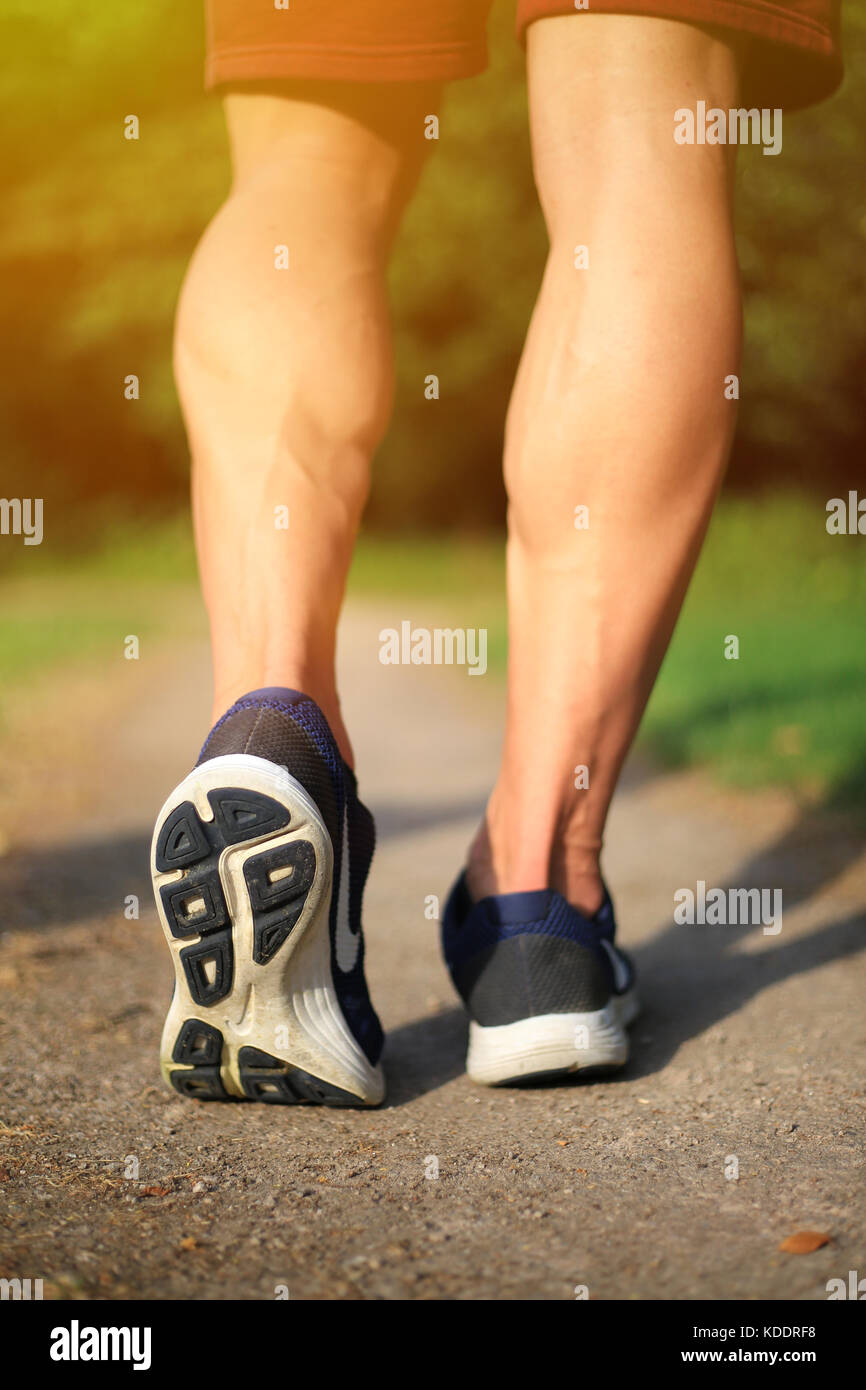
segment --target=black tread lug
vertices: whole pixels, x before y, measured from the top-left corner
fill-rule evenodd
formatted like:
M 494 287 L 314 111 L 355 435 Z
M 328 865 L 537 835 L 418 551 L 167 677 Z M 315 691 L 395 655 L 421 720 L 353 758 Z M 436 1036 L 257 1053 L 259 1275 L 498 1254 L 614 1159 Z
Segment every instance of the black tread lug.
M 172 1053 L 172 1060 L 177 1063 L 195 1066 L 218 1066 L 221 1057 L 223 1038 L 218 1029 L 196 1018 L 185 1019 L 176 1039 Z
M 315 850 L 309 841 L 297 840 L 250 858 L 244 865 L 244 877 L 253 912 L 254 926 L 253 960 L 259 964 L 267 964 L 282 946 L 300 917 L 315 878 L 316 864 Z M 271 882 L 270 876 L 276 869 L 292 869 L 290 875 Z
M 190 872 L 184 878 L 162 886 L 159 891 L 165 913 L 174 936 L 202 935 L 225 927 L 230 919 L 217 869 L 214 865 L 197 872 Z M 202 910 L 191 913 L 189 907 L 200 900 L 202 904 Z
M 170 1080 L 175 1090 L 185 1097 L 204 1101 L 213 1100 L 226 1100 L 231 1099 L 222 1084 L 219 1067 L 196 1067 L 190 1070 L 175 1070 L 170 1073 Z
M 273 1104 L 313 1103 L 333 1107 L 357 1107 L 363 1104 L 359 1097 L 252 1047 L 243 1047 L 238 1054 L 239 1071 L 245 1095 L 251 1100 Z
M 230 993 L 233 977 L 233 954 L 231 930 L 204 937 L 201 941 L 181 950 L 180 955 L 189 989 L 194 1001 L 204 1007 L 211 1006 Z M 203 965 L 210 959 L 214 959 L 216 966 L 214 981 L 208 981 Z
M 223 847 L 276 832 L 289 826 L 291 819 L 290 811 L 276 800 L 246 788 L 220 788 L 208 793 L 208 800 L 214 812 L 213 833 Z
M 192 802 L 187 801 L 174 809 L 162 824 L 158 837 L 155 857 L 157 870 L 164 872 L 186 867 L 209 855 L 211 848 L 205 829 Z

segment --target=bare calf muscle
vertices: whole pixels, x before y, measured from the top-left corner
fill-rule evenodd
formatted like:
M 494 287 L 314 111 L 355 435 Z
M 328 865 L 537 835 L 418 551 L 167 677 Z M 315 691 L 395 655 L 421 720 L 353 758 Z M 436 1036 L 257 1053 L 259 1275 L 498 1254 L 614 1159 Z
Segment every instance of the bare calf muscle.
M 509 499 L 509 696 L 502 766 L 485 821 L 469 855 L 469 884 L 476 895 L 552 886 L 589 913 L 603 901 L 600 856 L 608 805 L 676 619 L 724 467 L 735 419 L 724 393 L 725 374 L 738 370 L 740 328 L 739 288 L 733 247 L 726 154 L 717 147 L 685 150 L 673 140 L 674 113 L 686 92 L 734 101 L 737 84 L 736 64 L 728 46 L 686 25 L 618 16 L 595 16 L 591 25 L 562 18 L 540 21 L 529 32 L 529 79 L 535 174 L 552 241 L 549 259 L 509 411 L 504 467 Z M 647 517 L 665 518 L 663 542 Z M 578 504 L 587 518 L 580 530 L 571 523 Z
M 393 388 L 390 324 L 384 277 L 390 239 L 429 145 L 423 138 L 423 112 L 436 89 L 400 90 L 396 94 L 358 87 L 336 93 L 326 84 L 302 83 L 285 88 L 287 93 L 231 91 L 225 101 L 235 174 L 231 195 L 204 236 L 187 276 L 178 313 L 175 367 L 193 455 L 194 514 L 203 588 L 213 631 L 215 715 L 245 690 L 270 684 L 308 690 L 326 710 L 346 755 L 352 754 L 339 711 L 334 674 L 335 631 L 356 531 L 368 489 L 371 458 L 390 416 Z M 278 521 L 280 516 L 291 526 L 291 545 Z M 285 610 L 285 594 L 293 595 L 290 621 Z

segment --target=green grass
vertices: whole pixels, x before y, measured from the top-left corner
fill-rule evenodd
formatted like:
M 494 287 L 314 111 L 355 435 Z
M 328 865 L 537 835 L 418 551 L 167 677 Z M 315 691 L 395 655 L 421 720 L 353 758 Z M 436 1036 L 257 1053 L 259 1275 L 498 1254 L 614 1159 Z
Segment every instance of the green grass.
M 362 537 L 354 558 L 349 585 L 350 592 L 360 595 L 373 596 L 384 594 L 422 600 L 443 599 L 469 603 L 477 595 L 486 605 L 492 601 L 501 606 L 503 601 L 504 575 L 504 551 L 502 538 L 465 536 L 449 537 L 417 535 L 403 538 Z
M 827 536 L 821 502 L 777 497 L 756 502 L 723 501 L 716 514 L 702 558 L 642 728 L 642 745 L 670 766 L 706 766 L 722 781 L 745 788 L 780 784 L 811 800 L 866 813 L 866 544 L 864 537 Z M 176 606 L 167 600 L 172 590 L 194 606 L 195 565 L 188 519 L 176 518 L 161 524 L 114 521 L 99 548 L 73 558 L 44 547 L 22 550 L 0 581 L 0 683 L 9 691 L 69 662 L 102 659 L 130 633 L 152 640 L 171 637 Z M 502 676 L 506 657 L 503 550 L 500 538 L 410 536 L 402 539 L 367 537 L 358 546 L 349 587 L 355 597 L 386 600 L 397 616 L 423 621 L 435 603 L 444 624 L 487 627 L 489 669 Z M 725 640 L 733 634 L 739 641 L 739 660 L 725 660 Z
M 866 546 L 860 536 L 827 536 L 821 502 L 789 497 L 756 504 L 727 502 L 719 509 L 643 726 L 643 741 L 669 765 L 707 765 L 723 780 L 740 786 L 781 785 L 827 804 L 852 807 L 866 813 Z M 739 660 L 724 659 L 724 642 L 729 633 L 739 638 Z
M 142 640 L 168 634 L 171 606 L 163 601 L 167 589 L 191 591 L 196 574 L 188 523 L 179 518 L 158 524 L 140 525 L 131 519 L 109 523 L 99 546 L 75 556 L 50 545 L 7 551 L 7 567 L 0 578 L 0 689 L 7 693 L 19 689 L 44 672 L 109 656 L 113 649 L 122 656 L 124 639 L 132 633 Z

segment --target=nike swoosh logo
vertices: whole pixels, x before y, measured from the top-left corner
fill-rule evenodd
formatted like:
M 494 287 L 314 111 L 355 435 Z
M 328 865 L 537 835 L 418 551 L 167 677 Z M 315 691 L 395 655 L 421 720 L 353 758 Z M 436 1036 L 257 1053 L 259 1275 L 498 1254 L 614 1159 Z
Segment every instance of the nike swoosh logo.
M 625 964 L 617 952 L 606 939 L 602 938 L 600 943 L 605 950 L 610 960 L 614 975 L 615 992 L 620 993 L 624 992 L 629 982 L 629 973 Z
M 356 935 L 351 931 L 349 917 L 349 845 L 347 808 L 344 806 L 343 833 L 340 880 L 338 895 L 335 940 L 335 951 L 337 964 L 342 972 L 349 973 L 355 968 L 360 948 L 360 930 Z

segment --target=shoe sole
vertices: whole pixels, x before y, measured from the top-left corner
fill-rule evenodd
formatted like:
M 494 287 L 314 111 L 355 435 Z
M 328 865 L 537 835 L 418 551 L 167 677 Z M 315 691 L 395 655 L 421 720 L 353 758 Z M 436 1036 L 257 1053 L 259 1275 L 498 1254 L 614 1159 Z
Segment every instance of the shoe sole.
M 160 1063 L 165 1082 L 182 1095 L 203 1100 L 245 1099 L 269 1103 L 315 1103 L 334 1106 L 377 1106 L 384 1097 L 383 1071 L 369 1062 L 344 1019 L 332 980 L 329 922 L 334 854 L 328 831 L 313 800 L 286 769 L 249 754 L 216 757 L 193 770 L 168 797 L 157 818 L 151 850 L 151 870 L 158 913 L 175 968 L 175 988 L 162 1036 Z
M 605 1007 L 599 1011 L 539 1015 L 504 1025 L 484 1027 L 474 1022 L 470 1022 L 467 1072 L 473 1081 L 486 1085 L 500 1085 L 530 1082 L 584 1071 L 602 1073 L 620 1069 L 628 1060 L 629 1044 L 626 1028 L 639 1013 L 636 991 L 631 990 L 620 996 L 613 996 Z

